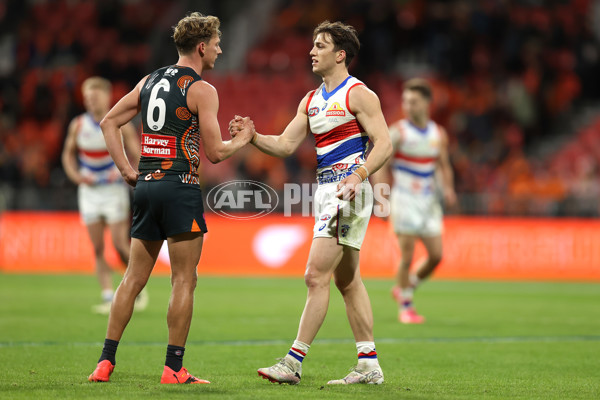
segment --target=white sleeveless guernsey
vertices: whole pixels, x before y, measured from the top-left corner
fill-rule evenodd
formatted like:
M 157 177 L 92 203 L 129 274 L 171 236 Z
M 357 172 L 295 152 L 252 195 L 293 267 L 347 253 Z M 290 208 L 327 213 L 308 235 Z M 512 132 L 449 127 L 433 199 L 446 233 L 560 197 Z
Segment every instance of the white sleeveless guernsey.
M 314 208 L 315 222 L 313 233 L 313 238 L 337 238 L 337 243 L 360 250 L 368 225 L 373 205 L 373 193 L 371 185 L 367 183 L 360 185 L 354 200 L 348 201 L 337 198 L 337 184 L 364 163 L 369 141 L 368 136 L 349 107 L 349 92 L 353 87 L 364 84 L 351 75 L 330 93 L 326 92 L 324 83 L 308 96 L 307 109 L 310 129 L 316 141 L 317 163 L 317 180 L 319 184 L 314 196 Z
M 395 232 L 423 237 L 431 237 L 441 235 L 443 230 L 443 213 L 435 183 L 435 171 L 440 152 L 441 137 L 439 128 L 434 122 L 429 121 L 424 129 L 417 127 L 408 120 L 402 120 L 390 126 L 390 133 L 395 152 L 393 158 L 393 167 L 394 185 L 391 192 L 391 220 Z
M 438 126 L 433 121 L 429 121 L 424 129 L 418 127 L 408 120 L 404 119 L 391 127 L 392 141 L 400 145 L 395 146 L 396 150 L 393 157 L 393 173 L 395 186 L 404 191 L 417 195 L 435 195 L 435 170 L 440 151 L 441 138 Z
M 317 163 L 317 179 L 320 184 L 339 181 L 365 162 L 365 156 L 368 149 L 369 138 L 349 107 L 349 93 L 352 88 L 359 85 L 365 85 L 361 81 L 349 75 L 338 87 L 328 93 L 323 84 L 309 96 L 306 110 L 308 115 L 310 129 L 316 141 Z
M 105 140 L 99 124 L 94 120 L 90 114 L 84 113 L 79 118 L 76 143 L 77 143 L 79 163 L 80 165 L 80 173 L 85 176 L 92 176 L 97 184 L 101 184 L 110 182 L 115 180 L 115 177 L 120 177 L 120 174 L 107 149 Z
M 86 225 L 90 225 L 102 220 L 109 224 L 116 223 L 128 219 L 130 207 L 129 200 L 129 189 L 122 178 L 107 149 L 103 134 L 98 123 L 87 113 L 78 116 L 76 141 L 81 175 L 90 177 L 95 181 L 92 185 L 80 184 L 78 188 L 78 204 L 81 218 Z

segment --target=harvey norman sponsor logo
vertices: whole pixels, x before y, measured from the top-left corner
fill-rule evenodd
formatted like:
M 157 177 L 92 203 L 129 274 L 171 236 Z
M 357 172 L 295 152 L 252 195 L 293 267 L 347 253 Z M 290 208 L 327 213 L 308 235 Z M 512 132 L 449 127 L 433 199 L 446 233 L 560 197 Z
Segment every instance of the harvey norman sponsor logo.
M 141 143 L 142 147 L 141 152 L 143 156 L 153 157 L 172 158 L 176 158 L 176 138 L 172 136 L 142 133 Z

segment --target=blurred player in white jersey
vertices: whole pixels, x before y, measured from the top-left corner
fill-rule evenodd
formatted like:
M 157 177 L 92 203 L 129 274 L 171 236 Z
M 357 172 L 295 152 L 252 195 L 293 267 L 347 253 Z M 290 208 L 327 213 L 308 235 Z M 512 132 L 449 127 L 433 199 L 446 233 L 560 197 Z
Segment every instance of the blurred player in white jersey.
M 316 28 L 313 35 L 314 46 L 310 52 L 313 72 L 322 77 L 323 83 L 319 88 L 308 93 L 301 101 L 296 115 L 281 135 L 255 135 L 251 142 L 260 150 L 273 156 L 284 157 L 291 155 L 308 135 L 313 135 L 316 140 L 318 189 L 315 194 L 315 220 L 313 240 L 306 268 L 305 277 L 308 293 L 297 336 L 288 353 L 278 364 L 258 370 L 259 375 L 273 382 L 296 384 L 301 380 L 302 362 L 324 320 L 328 307 L 331 276 L 344 299 L 347 314 L 356 342 L 358 364 L 345 378 L 328 381 L 329 384 L 382 383 L 384 378 L 378 362 L 373 336 L 373 318 L 369 298 L 359 273 L 359 253 L 371 214 L 373 202 L 373 190 L 368 182 L 363 183 L 369 174 L 378 170 L 391 155 L 392 148 L 378 97 L 361 82 L 348 74 L 348 65 L 361 47 L 353 27 L 337 22 L 325 21 Z M 369 141 L 373 142 L 373 148 L 366 159 Z M 239 120 L 232 121 L 233 133 Z
M 110 109 L 111 93 L 111 83 L 102 77 L 90 77 L 82 83 L 82 91 L 86 112 L 73 119 L 69 126 L 62 157 L 63 168 L 71 181 L 78 185 L 78 202 L 80 214 L 83 222 L 86 226 L 94 249 L 96 272 L 101 288 L 102 303 L 93 307 L 93 311 L 102 314 L 108 314 L 114 293 L 111 269 L 104 257 L 104 236 L 105 226 L 109 228 L 114 246 L 125 266 L 129 260 L 129 230 L 130 204 L 128 187 L 124 182 L 108 151 L 99 123 Z M 131 159 L 137 163 L 140 153 L 139 136 L 131 123 L 122 128 L 123 143 Z M 144 292 L 137 300 L 137 310 L 144 309 L 148 298 Z
M 392 124 L 389 129 L 394 151 L 393 157 L 390 161 L 390 168 L 381 168 L 382 180 L 389 181 L 388 171 L 392 169 L 393 183 L 390 197 L 391 221 L 401 249 L 401 260 L 397 276 L 397 284 L 392 290 L 392 295 L 399 305 L 399 319 L 401 323 L 414 324 L 423 323 L 426 319 L 417 313 L 413 303 L 413 292 L 422 281 L 430 276 L 442 258 L 442 244 L 443 216 L 440 191 L 447 207 L 455 206 L 456 198 L 453 182 L 453 174 L 448 155 L 448 138 L 445 130 L 430 119 L 429 110 L 432 94 L 430 85 L 424 79 L 411 79 L 404 84 L 402 104 L 406 118 Z M 414 273 L 410 273 L 416 240 L 421 240 L 427 252 L 427 258 L 421 262 Z M 436 180 L 436 170 L 440 173 Z

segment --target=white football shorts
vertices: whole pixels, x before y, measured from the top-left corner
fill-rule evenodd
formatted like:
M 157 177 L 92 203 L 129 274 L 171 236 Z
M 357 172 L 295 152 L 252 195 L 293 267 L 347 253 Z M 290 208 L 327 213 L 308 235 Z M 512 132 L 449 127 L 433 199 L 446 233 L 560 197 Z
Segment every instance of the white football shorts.
M 347 246 L 360 250 L 362 244 L 365 237 L 373 206 L 373 189 L 368 181 L 364 181 L 360 186 L 360 188 L 354 200 L 350 201 L 338 199 L 336 195 L 339 182 L 320 184 L 316 190 L 314 198 L 315 224 L 313 230 L 313 238 L 323 237 L 327 238 L 334 237 L 338 239 L 338 244 Z
M 89 225 L 98 222 L 103 219 L 106 223 L 111 224 L 125 220 L 129 218 L 130 210 L 130 206 L 129 187 L 122 182 L 108 184 L 90 185 L 81 184 L 78 188 L 78 204 L 81 218 L 85 225 Z
M 438 198 L 435 194 L 427 195 L 416 195 L 394 187 L 390 195 L 391 221 L 396 234 L 401 234 L 412 235 L 420 237 L 433 237 L 441 235 L 443 231 L 443 212 L 441 204 Z

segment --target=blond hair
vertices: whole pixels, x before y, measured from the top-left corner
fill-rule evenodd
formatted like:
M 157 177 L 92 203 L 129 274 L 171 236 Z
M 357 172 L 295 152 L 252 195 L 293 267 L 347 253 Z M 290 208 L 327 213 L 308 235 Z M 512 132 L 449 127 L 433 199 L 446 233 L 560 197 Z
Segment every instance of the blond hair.
M 112 85 L 110 81 L 104 78 L 98 76 L 94 76 L 86 79 L 82 84 L 81 88 L 82 92 L 86 91 L 88 89 L 99 89 L 104 91 L 110 94 L 112 89 Z
M 221 32 L 219 31 L 220 21 L 218 17 L 212 16 L 206 16 L 198 12 L 194 12 L 181 19 L 173 29 L 173 38 L 179 54 L 188 54 L 193 51 L 200 42 L 206 42 L 216 35 L 220 36 Z

